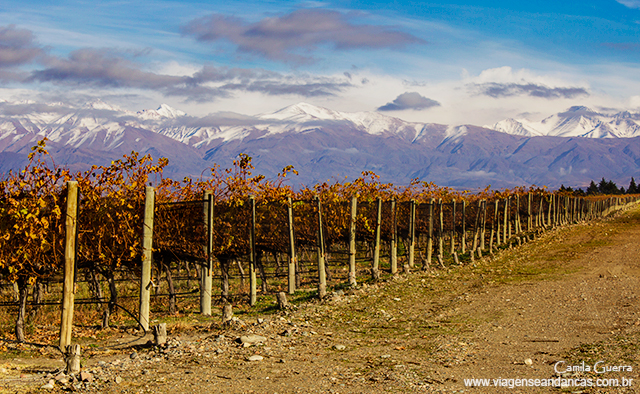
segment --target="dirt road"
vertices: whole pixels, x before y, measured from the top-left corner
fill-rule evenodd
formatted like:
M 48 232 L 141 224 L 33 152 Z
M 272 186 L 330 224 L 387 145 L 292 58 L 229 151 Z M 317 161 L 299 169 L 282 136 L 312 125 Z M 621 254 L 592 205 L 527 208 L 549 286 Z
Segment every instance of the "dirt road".
M 232 328 L 221 328 L 215 316 L 210 324 L 183 322 L 170 325 L 170 340 L 167 347 L 127 346 L 119 350 L 87 349 L 83 369 L 90 374 L 85 382 L 71 381 L 57 373 L 63 364 L 54 351 L 34 352 L 23 346 L 19 356 L 0 361 L 0 392 L 61 391 L 120 393 L 382 393 L 391 392 L 462 393 L 635 392 L 640 385 L 640 214 L 639 208 L 606 220 L 556 229 L 531 242 L 470 265 L 419 272 L 334 295 L 329 301 L 309 303 L 285 314 L 239 315 Z M 58 375 L 52 389 L 40 388 Z M 123 332 L 119 341 L 126 342 L 134 336 Z M 246 339 L 246 346 L 238 342 L 240 336 L 257 335 Z M 556 383 L 567 385 L 561 389 L 543 385 Z M 473 388 L 466 379 L 477 379 Z M 610 387 L 615 383 L 628 387 Z

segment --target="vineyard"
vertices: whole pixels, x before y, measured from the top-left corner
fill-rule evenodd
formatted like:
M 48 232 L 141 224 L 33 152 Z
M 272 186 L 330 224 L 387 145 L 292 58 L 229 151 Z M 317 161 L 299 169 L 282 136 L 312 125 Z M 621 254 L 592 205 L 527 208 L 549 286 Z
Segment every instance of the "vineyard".
M 105 327 L 132 316 L 145 331 L 154 317 L 186 313 L 212 314 L 212 305 L 253 306 L 262 299 L 282 292 L 322 297 L 333 291 L 413 270 L 441 269 L 453 265 L 468 264 L 487 254 L 527 242 L 549 228 L 598 218 L 637 200 L 638 196 L 610 197 L 606 196 L 580 197 L 535 187 L 496 191 L 488 188 L 479 192 L 459 191 L 416 180 L 406 187 L 381 182 L 373 172 L 366 172 L 356 180 L 328 182 L 295 190 L 288 182 L 297 172 L 288 166 L 273 180 L 252 174 L 251 158 L 241 154 L 228 170 L 215 166 L 201 179 L 165 180 L 162 174 L 169 161 L 133 153 L 106 166 L 94 166 L 89 171 L 74 173 L 53 163 L 46 150 L 45 140 L 40 142 L 29 155 L 30 163 L 20 172 L 6 174 L 0 182 L 0 303 L 15 316 L 15 335 L 18 342 L 27 340 L 26 319 L 36 319 L 41 308 L 58 308 L 66 294 L 76 294 L 75 308 L 86 308 L 78 319 Z M 73 317 L 73 295 L 71 304 L 63 304 L 62 324 Z M 71 317 L 63 315 L 70 306 Z

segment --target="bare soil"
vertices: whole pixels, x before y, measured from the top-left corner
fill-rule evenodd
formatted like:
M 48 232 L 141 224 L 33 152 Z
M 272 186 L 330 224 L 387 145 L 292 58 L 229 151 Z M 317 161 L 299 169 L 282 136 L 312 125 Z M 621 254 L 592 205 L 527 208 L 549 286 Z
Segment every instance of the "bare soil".
M 464 266 L 418 270 L 383 282 L 336 293 L 323 302 L 311 301 L 283 313 L 270 308 L 259 313 L 242 315 L 229 327 L 222 326 L 217 315 L 208 322 L 188 317 L 169 325 L 169 343 L 161 348 L 147 343 L 151 336 L 140 338 L 134 332 L 113 331 L 107 340 L 96 339 L 83 350 L 83 370 L 90 373 L 92 382 L 55 382 L 53 389 L 40 388 L 63 369 L 62 356 L 54 350 L 0 341 L 6 355 L 0 362 L 0 393 L 74 391 L 96 393 L 390 393 L 418 392 L 435 393 L 546 393 L 550 392 L 613 393 L 635 393 L 640 384 L 640 208 L 604 220 L 555 229 L 530 242 Z M 464 380 L 474 378 L 501 379 L 564 379 L 569 387 L 495 387 L 468 387 Z M 620 383 L 633 379 L 630 387 L 580 387 L 590 380 L 617 379 Z M 244 348 L 238 341 L 240 336 L 253 333 L 266 337 L 264 342 Z M 248 361 L 253 354 L 264 357 L 260 361 Z M 599 373 L 589 371 L 598 362 Z M 556 363 L 564 374 L 554 371 Z

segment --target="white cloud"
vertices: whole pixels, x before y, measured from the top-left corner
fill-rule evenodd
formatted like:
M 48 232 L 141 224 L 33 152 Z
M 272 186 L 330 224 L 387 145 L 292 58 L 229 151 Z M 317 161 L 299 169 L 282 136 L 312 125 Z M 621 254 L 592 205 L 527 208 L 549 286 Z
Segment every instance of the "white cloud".
M 640 0 L 616 0 L 617 2 L 626 6 L 630 8 L 635 8 L 640 9 Z

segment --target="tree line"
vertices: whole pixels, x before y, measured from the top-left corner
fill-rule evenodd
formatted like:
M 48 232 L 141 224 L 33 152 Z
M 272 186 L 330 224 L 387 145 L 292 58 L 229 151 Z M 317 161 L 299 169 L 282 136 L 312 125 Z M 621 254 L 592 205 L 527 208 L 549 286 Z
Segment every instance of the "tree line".
M 559 192 L 563 192 L 578 196 L 608 195 L 636 194 L 640 193 L 640 188 L 636 183 L 633 176 L 631 179 L 627 190 L 624 186 L 618 187 L 616 183 L 611 180 L 607 180 L 603 177 L 598 183 L 592 180 L 586 190 L 579 188 L 575 189 L 571 187 L 566 187 L 563 185 L 559 188 Z

